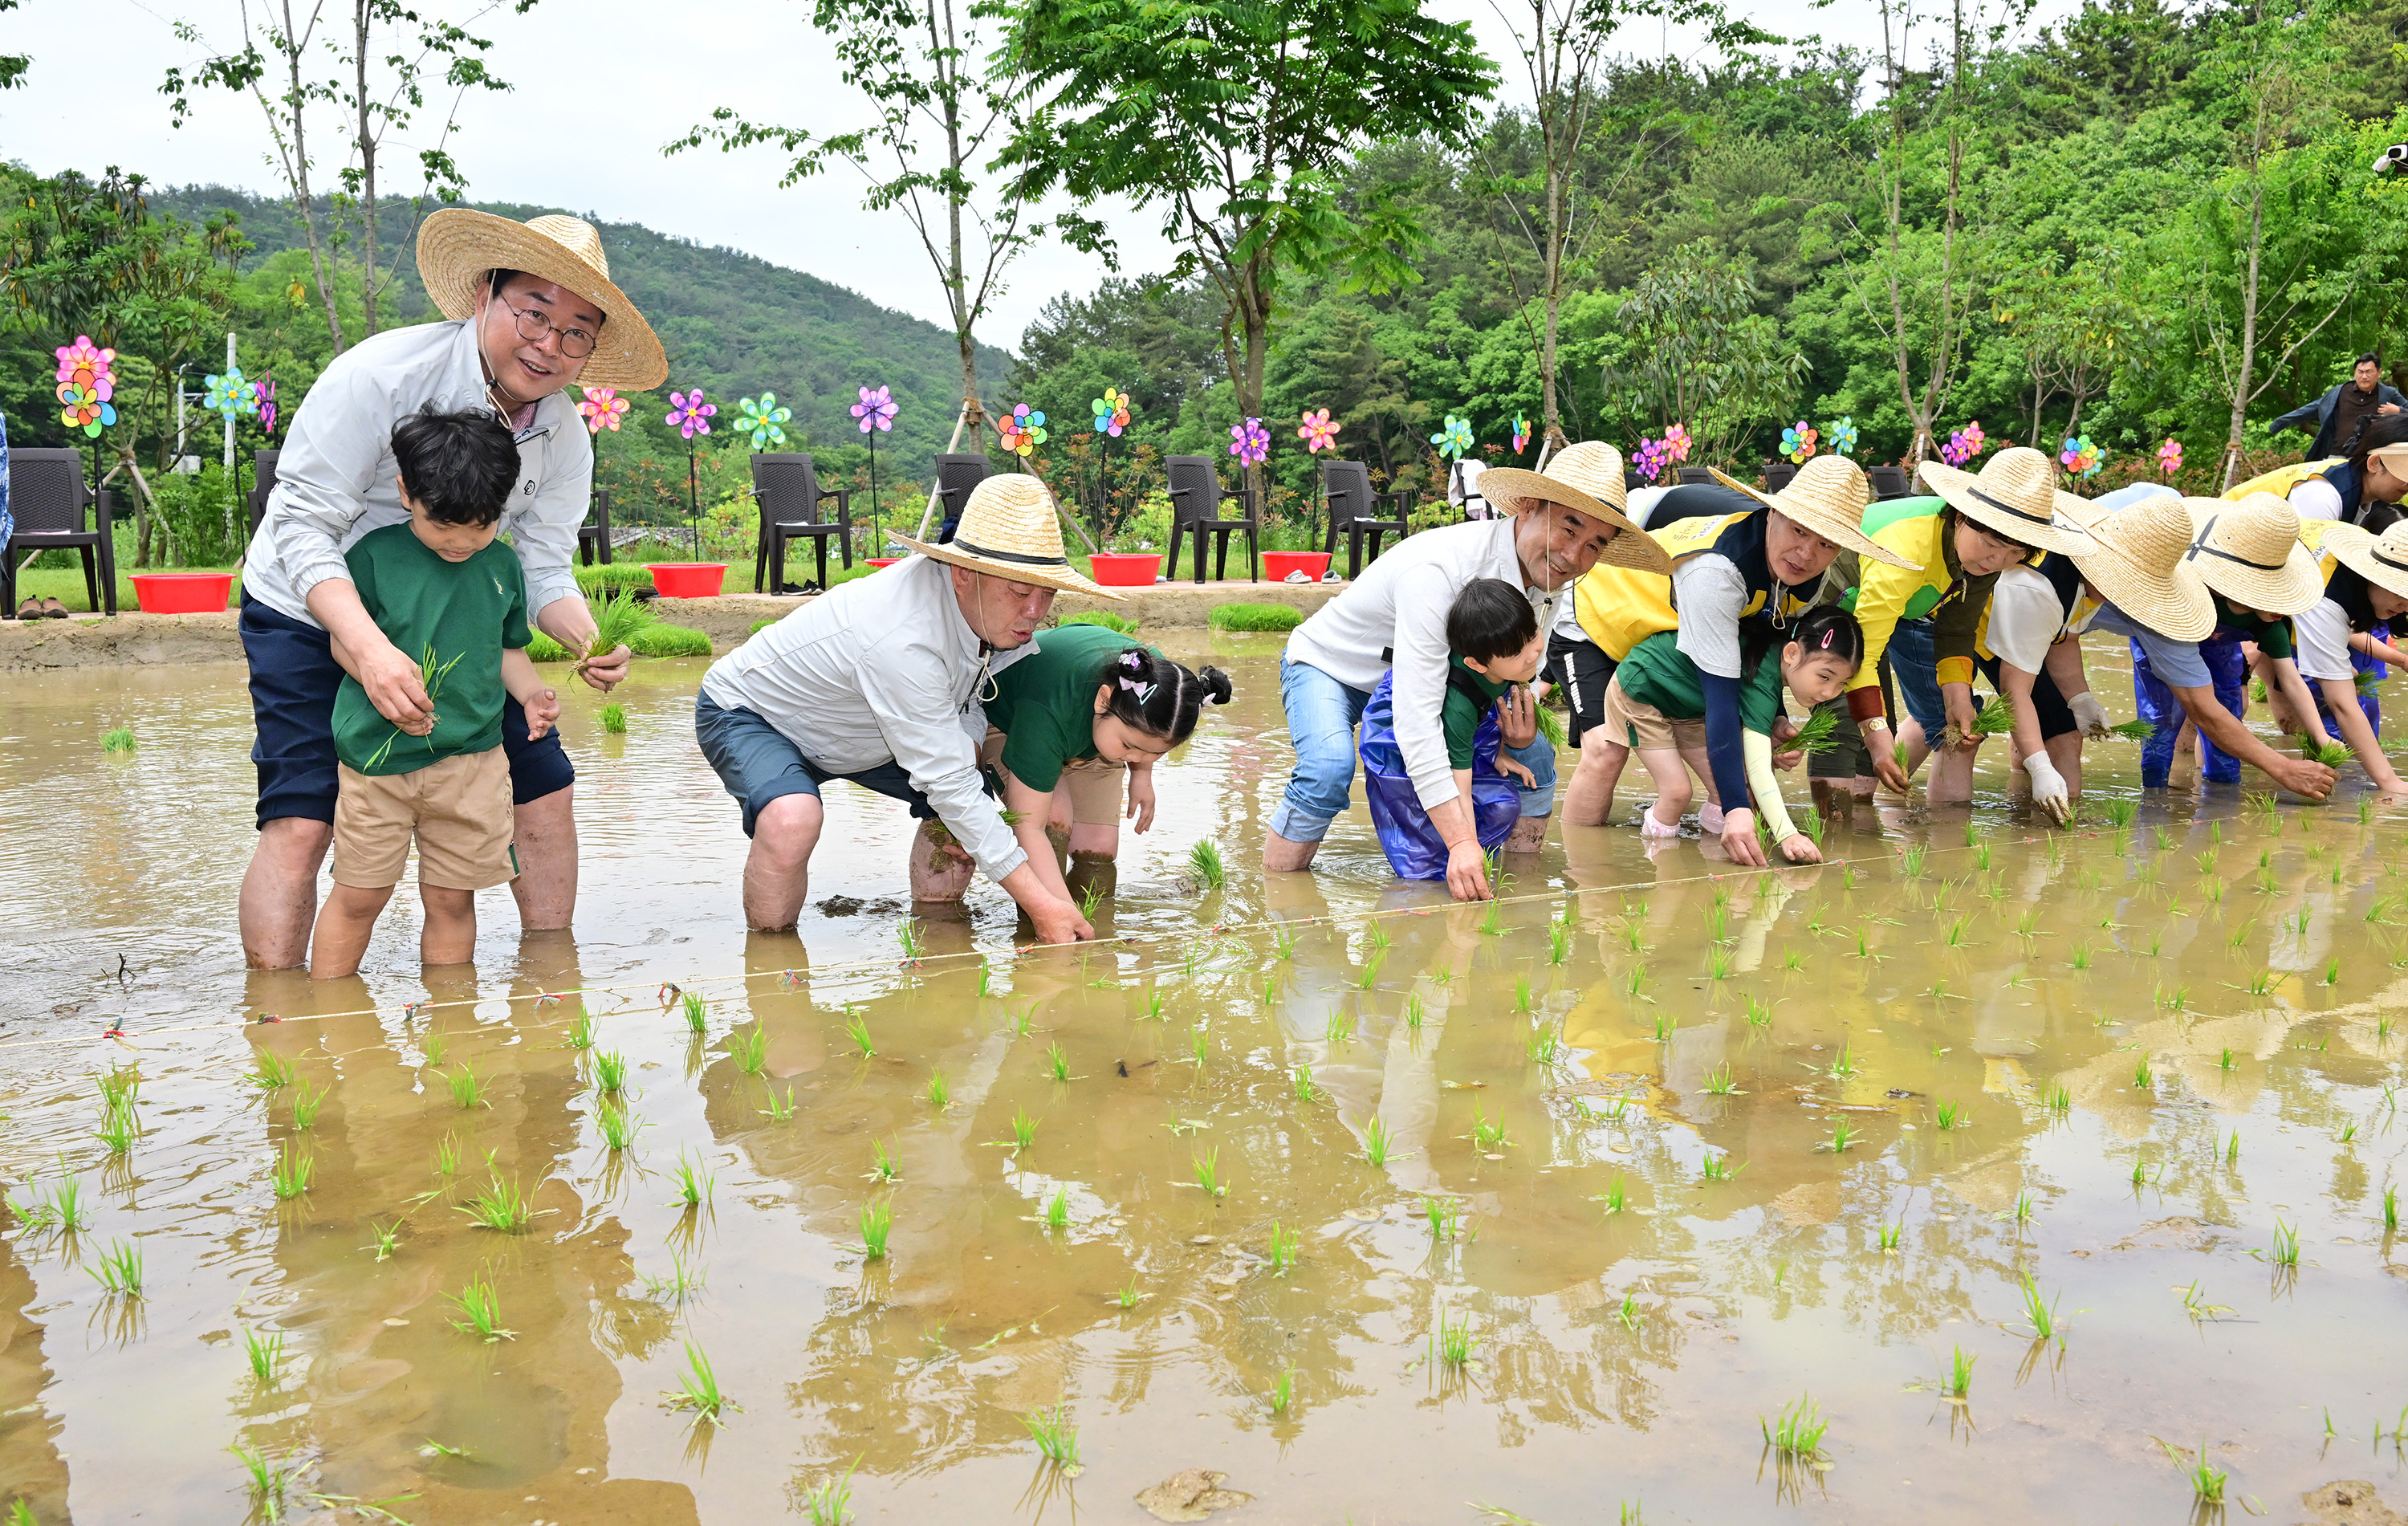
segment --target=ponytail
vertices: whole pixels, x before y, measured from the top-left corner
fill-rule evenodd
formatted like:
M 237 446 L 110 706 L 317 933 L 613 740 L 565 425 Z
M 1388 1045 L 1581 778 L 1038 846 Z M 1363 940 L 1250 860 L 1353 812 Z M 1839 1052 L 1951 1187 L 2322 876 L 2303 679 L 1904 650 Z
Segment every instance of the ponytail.
M 1107 713 L 1145 735 L 1168 739 L 1173 746 L 1186 740 L 1196 727 L 1203 703 L 1226 704 L 1234 695 L 1230 679 L 1222 669 L 1209 666 L 1196 671 L 1140 645 L 1130 645 L 1110 660 L 1098 681 L 1108 689 Z

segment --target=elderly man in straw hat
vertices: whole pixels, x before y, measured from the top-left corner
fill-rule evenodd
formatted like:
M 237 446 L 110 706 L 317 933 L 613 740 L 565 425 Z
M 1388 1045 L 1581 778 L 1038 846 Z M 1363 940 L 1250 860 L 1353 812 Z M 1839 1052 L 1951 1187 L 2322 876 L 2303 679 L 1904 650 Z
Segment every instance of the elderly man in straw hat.
M 417 246 L 420 275 L 446 322 L 389 330 L 352 347 L 329 364 L 295 411 L 263 521 L 245 555 L 240 625 L 255 712 L 259 841 L 240 891 L 239 916 L 247 958 L 255 968 L 296 967 L 307 954 L 316 907 L 316 872 L 329 847 L 337 785 L 331 713 L 343 674 L 328 642 L 342 641 L 376 710 L 398 727 L 422 724 L 434 713 L 416 654 L 398 651 L 365 612 L 343 553 L 369 531 L 407 521 L 390 440 L 395 423 L 421 410 L 490 410 L 516 439 L 522 477 L 498 525 L 522 560 L 533 625 L 573 650 L 587 645 L 596 626 L 569 569 L 589 501 L 594 452 L 566 388 L 575 382 L 644 390 L 666 376 L 662 347 L 630 300 L 611 282 L 598 236 L 580 220 L 552 215 L 523 223 L 465 209 L 443 209 L 425 220 Z M 502 722 L 515 799 L 516 896 L 526 929 L 566 929 L 574 912 L 578 868 L 571 767 L 555 733 L 529 743 L 525 719 L 511 700 Z M 625 676 L 629 655 L 624 646 L 584 669 L 585 681 L 604 690 Z
M 972 492 L 951 541 L 935 545 L 901 538 L 920 554 L 815 598 L 711 665 L 696 699 L 695 728 L 701 750 L 740 808 L 751 848 L 743 877 L 743 905 L 749 926 L 759 932 L 792 929 L 807 899 L 809 862 L 825 825 L 820 786 L 838 778 L 906 802 L 920 822 L 909 866 L 914 900 L 958 900 L 968 888 L 963 852 L 1025 910 L 1041 942 L 1065 943 L 1093 936 L 1080 911 L 1036 869 L 984 786 L 977 759 L 994 673 L 1025 654 L 1061 590 L 1121 598 L 1069 568 L 1051 492 L 1031 474 L 989 477 Z
M 1843 548 L 1878 562 L 1914 567 L 1860 529 L 1871 491 L 1859 466 L 1836 454 L 1810 460 L 1780 492 L 1765 495 L 1716 471 L 1719 489 L 1698 484 L 1675 489 L 1656 504 L 1649 531 L 1671 565 L 1663 570 L 1632 569 L 1586 579 L 1578 596 L 1582 627 L 1616 664 L 1648 636 L 1674 629 L 1679 650 L 1698 669 L 1705 689 L 1707 742 L 1716 809 L 1699 813 L 1708 831 L 1718 832 L 1732 861 L 1761 868 L 1766 861 L 1750 808 L 1740 695 L 1742 619 L 1762 618 L 1778 628 L 1816 603 L 1824 575 Z M 1574 825 L 1600 825 L 1609 812 L 1622 760 L 1585 749 L 1567 795 L 1567 816 Z
M 1268 871 L 1308 870 L 1332 820 L 1347 809 L 1356 759 L 1354 730 L 1383 675 L 1393 667 L 1397 740 L 1405 770 L 1450 853 L 1446 882 L 1457 900 L 1484 899 L 1491 894 L 1469 802 L 1459 798 L 1440 723 L 1450 668 L 1445 619 L 1457 593 L 1475 578 L 1498 578 L 1529 594 L 1541 630 L 1554 625 L 1556 599 L 1600 562 L 1669 569 L 1663 552 L 1621 511 L 1626 494 L 1621 455 L 1609 445 L 1584 441 L 1558 453 L 1545 474 L 1498 467 L 1482 474 L 1481 490 L 1499 517 L 1420 532 L 1379 558 L 1358 580 L 1296 629 L 1281 663 L 1282 691 L 1297 759 L 1282 803 L 1273 813 L 1263 859 Z M 1518 758 L 1548 745 L 1537 733 L 1534 705 L 1524 689 L 1502 721 L 1506 751 Z M 1536 851 L 1553 801 L 1526 793 L 1522 824 L 1507 841 L 1506 851 Z
M 2244 761 L 2297 794 L 2322 799 L 2336 782 L 2335 772 L 2321 763 L 2278 755 L 2246 727 L 2242 641 L 2257 641 L 2297 709 L 2314 711 L 2291 658 L 2289 617 L 2318 602 L 2324 592 L 2315 559 L 2300 542 L 2300 517 L 2283 498 L 2261 493 L 2237 503 L 2217 499 L 2179 499 L 2157 484 L 2137 484 L 2091 501 L 2085 525 L 2094 538 L 2132 544 L 2144 529 L 2158 553 L 2186 525 L 2179 564 L 2209 590 L 2209 628 L 2193 635 L 2169 625 L 2170 606 L 2127 607 L 2114 598 L 2088 618 L 2085 626 L 2130 638 L 2140 713 L 2157 727 L 2143 752 L 2143 787 L 2166 788 L 2181 721 L 2186 715 L 2200 734 L 2202 775 L 2209 783 L 2237 783 Z M 2145 508 L 2145 522 L 2127 521 Z

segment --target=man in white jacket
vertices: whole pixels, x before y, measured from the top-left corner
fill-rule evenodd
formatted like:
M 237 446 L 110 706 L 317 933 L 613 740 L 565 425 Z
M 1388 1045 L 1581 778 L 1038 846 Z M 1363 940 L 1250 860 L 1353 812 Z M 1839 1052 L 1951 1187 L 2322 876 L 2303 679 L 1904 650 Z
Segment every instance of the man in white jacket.
M 590 495 L 594 452 L 566 387 L 581 381 L 638 390 L 657 386 L 667 373 L 661 345 L 633 305 L 609 280 L 598 235 L 581 221 L 554 215 L 522 223 L 465 209 L 444 209 L 425 221 L 417 246 L 424 288 L 449 321 L 387 331 L 354 346 L 330 363 L 296 410 L 264 519 L 245 555 L 240 623 L 255 711 L 259 840 L 240 890 L 239 918 L 246 957 L 252 968 L 295 968 L 306 958 L 316 906 L 316 875 L 330 843 L 337 784 L 331 711 L 343 674 L 328 641 L 342 641 L 377 711 L 399 727 L 432 713 L 417 655 L 398 651 L 365 612 L 343 554 L 368 531 L 407 521 L 390 441 L 394 424 L 423 409 L 486 408 L 504 420 L 518 443 L 522 478 L 499 524 L 523 563 L 533 625 L 573 650 L 582 650 L 597 627 L 569 569 Z M 572 770 L 555 734 L 533 743 L 514 701 L 503 718 L 513 785 L 518 879 L 511 885 L 528 929 L 566 928 L 574 911 L 578 873 Z M 585 681 L 603 690 L 624 678 L 630 655 L 624 646 L 585 668 Z

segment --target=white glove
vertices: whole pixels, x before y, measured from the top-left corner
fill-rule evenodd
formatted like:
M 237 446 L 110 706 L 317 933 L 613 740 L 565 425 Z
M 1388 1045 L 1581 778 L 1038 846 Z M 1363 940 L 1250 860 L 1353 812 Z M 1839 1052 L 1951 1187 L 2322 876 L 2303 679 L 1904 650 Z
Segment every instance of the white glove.
M 2067 704 L 2077 726 L 2088 738 L 2102 739 L 2110 735 L 2108 719 L 2105 711 L 2094 695 L 2086 691 L 2069 698 Z
M 2046 813 L 2057 825 L 2065 826 L 2071 822 L 2071 808 L 2068 785 L 2043 750 L 2025 759 L 2023 765 L 2030 782 L 2032 801 L 2035 807 Z

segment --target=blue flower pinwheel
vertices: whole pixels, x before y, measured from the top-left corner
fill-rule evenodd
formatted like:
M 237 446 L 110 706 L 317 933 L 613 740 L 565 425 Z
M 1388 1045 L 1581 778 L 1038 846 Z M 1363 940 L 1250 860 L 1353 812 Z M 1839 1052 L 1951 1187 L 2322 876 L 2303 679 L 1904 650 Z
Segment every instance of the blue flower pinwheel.
M 1459 458 L 1471 448 L 1474 442 L 1469 420 L 1450 414 L 1445 416 L 1444 425 L 1440 432 L 1430 437 L 1431 442 L 1441 454 L 1452 459 Z
M 207 376 L 205 408 L 218 411 L 230 420 L 241 415 L 256 414 L 260 402 L 238 367 L 232 367 L 222 376 L 214 374 Z
M 736 431 L 749 438 L 752 449 L 758 452 L 785 442 L 786 437 L 781 425 L 792 419 L 792 409 L 779 405 L 774 394 L 766 392 L 757 399 L 748 397 L 740 400 L 738 407 L 740 416 L 734 421 Z
M 1858 432 L 1851 416 L 1842 416 L 1828 426 L 1828 447 L 1833 453 L 1843 455 L 1851 454 L 1858 440 Z

